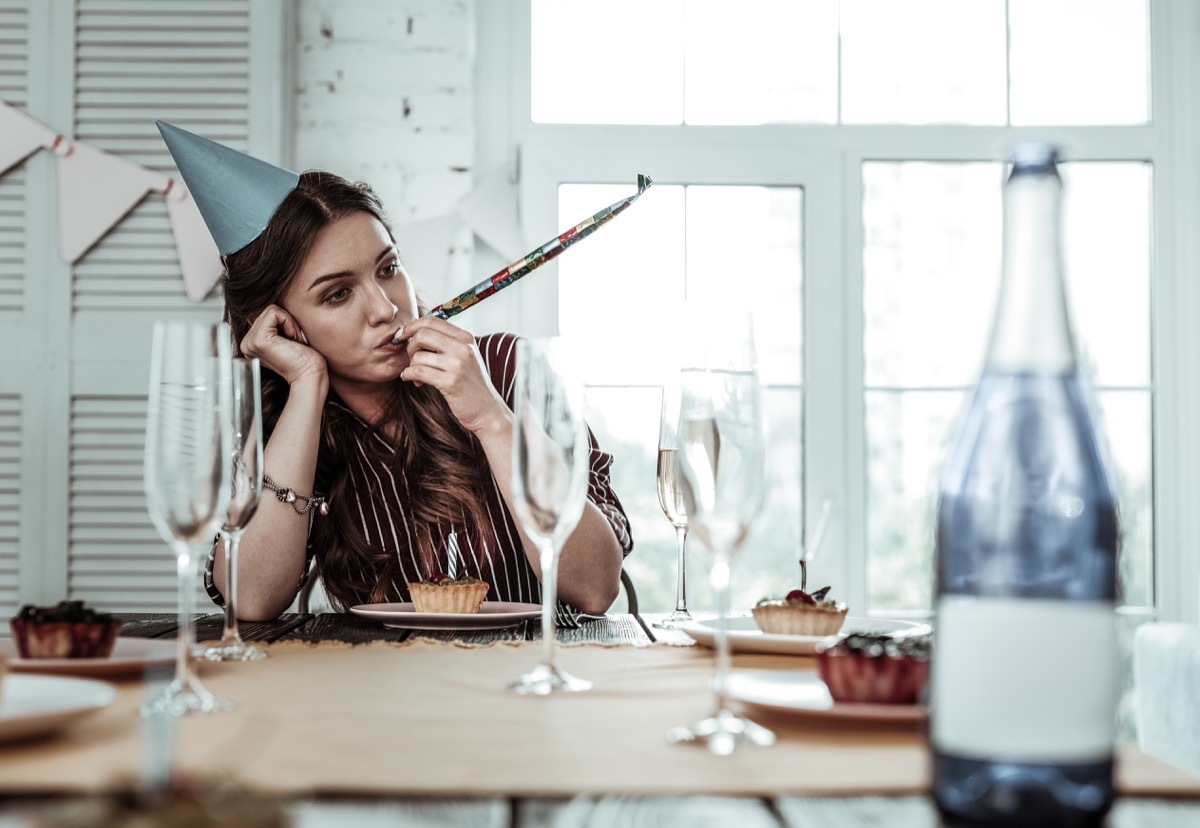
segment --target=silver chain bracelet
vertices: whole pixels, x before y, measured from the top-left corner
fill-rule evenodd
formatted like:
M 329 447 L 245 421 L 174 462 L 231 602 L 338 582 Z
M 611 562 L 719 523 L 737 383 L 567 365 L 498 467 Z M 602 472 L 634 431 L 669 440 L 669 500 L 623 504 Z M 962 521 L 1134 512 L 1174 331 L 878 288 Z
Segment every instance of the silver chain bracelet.
M 263 486 L 274 493 L 277 499 L 282 503 L 290 504 L 295 512 L 300 515 L 309 514 L 309 535 L 311 536 L 313 521 L 317 513 L 326 517 L 329 513 L 329 502 L 324 496 L 314 495 L 307 496 L 296 493 L 294 489 L 280 486 L 264 473 L 263 480 Z

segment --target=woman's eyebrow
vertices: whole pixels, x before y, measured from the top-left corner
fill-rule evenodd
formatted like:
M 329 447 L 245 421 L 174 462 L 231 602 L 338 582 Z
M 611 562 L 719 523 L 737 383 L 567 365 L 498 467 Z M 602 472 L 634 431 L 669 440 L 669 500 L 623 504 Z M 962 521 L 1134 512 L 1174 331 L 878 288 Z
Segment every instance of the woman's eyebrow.
M 328 281 L 353 275 L 351 271 L 343 271 L 324 275 L 317 278 L 310 284 L 309 291 L 311 291 L 323 283 Z M 395 245 L 389 245 L 376 257 L 375 264 L 377 265 L 386 257 L 396 250 Z

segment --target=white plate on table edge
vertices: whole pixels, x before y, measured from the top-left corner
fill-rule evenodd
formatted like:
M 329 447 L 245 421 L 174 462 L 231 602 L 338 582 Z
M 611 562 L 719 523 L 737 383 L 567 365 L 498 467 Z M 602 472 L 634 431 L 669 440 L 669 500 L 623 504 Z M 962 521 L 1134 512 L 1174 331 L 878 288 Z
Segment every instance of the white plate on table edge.
M 24 739 L 53 732 L 81 717 L 96 711 L 112 703 L 116 696 L 116 689 L 110 684 L 94 680 L 52 676 L 16 674 L 4 677 L 0 695 L 0 742 Z
M 176 643 L 174 639 L 164 640 L 117 637 L 111 656 L 104 658 L 27 659 L 18 656 L 15 640 L 8 638 L 0 639 L 0 655 L 7 659 L 10 670 L 17 673 L 30 673 L 102 677 L 135 674 L 150 666 L 173 663 L 176 657 Z
M 735 652 L 795 655 L 812 655 L 817 643 L 828 636 L 813 636 L 770 634 L 760 631 L 751 615 L 736 615 L 728 618 L 725 625 L 731 650 Z M 838 635 L 845 635 L 855 633 L 882 633 L 900 636 L 922 635 L 931 632 L 931 626 L 925 623 L 865 617 L 847 616 Z M 699 643 L 710 647 L 715 646 L 716 619 L 701 621 L 696 620 L 682 624 L 678 627 Z
M 727 682 L 727 698 L 752 706 L 783 714 L 882 722 L 922 722 L 925 718 L 924 710 L 919 704 L 884 704 L 837 702 L 832 699 L 826 686 L 815 670 L 784 671 L 780 670 L 735 670 L 729 674 Z
M 540 616 L 542 607 L 538 604 L 513 602 L 484 601 L 477 613 L 420 613 L 415 611 L 412 603 L 381 603 L 352 606 L 350 611 L 359 616 L 382 622 L 385 626 L 398 629 L 453 630 L 477 630 L 498 629 L 513 626 L 522 621 Z

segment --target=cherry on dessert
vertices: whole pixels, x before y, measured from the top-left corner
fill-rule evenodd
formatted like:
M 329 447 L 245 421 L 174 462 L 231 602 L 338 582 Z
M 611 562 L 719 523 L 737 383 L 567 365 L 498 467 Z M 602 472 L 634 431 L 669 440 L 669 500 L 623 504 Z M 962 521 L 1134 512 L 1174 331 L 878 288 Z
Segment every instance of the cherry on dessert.
M 795 589 L 786 594 L 785 600 L 789 603 L 797 603 L 807 605 L 816 605 L 815 599 L 802 589 Z

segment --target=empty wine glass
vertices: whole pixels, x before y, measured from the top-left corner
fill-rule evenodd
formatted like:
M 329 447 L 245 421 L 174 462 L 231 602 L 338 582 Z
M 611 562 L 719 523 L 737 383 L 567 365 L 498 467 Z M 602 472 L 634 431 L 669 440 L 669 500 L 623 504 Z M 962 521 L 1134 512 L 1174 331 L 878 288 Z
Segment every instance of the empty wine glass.
M 757 373 L 752 319 L 749 313 L 724 311 L 718 321 L 704 326 L 706 331 L 719 333 L 704 338 L 688 367 L 681 371 L 681 394 L 679 427 L 680 487 L 692 534 L 711 554 L 710 584 L 718 605 L 715 632 L 716 667 L 713 683 L 716 706 L 714 714 L 689 726 L 675 727 L 667 733 L 669 742 L 703 744 L 715 755 L 729 755 L 740 741 L 764 746 L 774 743 L 774 733 L 729 710 L 726 684 L 731 660 L 727 632 L 732 558 L 740 549 L 764 504 L 766 491 L 766 452 L 761 389 Z
M 542 663 L 510 685 L 517 693 L 542 695 L 591 689 L 591 682 L 567 674 L 557 663 L 555 615 L 558 559 L 563 543 L 578 523 L 585 505 L 590 461 L 590 443 L 584 417 L 585 398 L 582 380 L 575 373 L 566 343 L 558 338 L 522 339 L 517 342 L 514 400 L 513 469 L 513 492 L 515 515 L 538 549 L 541 572 L 542 602 Z
M 257 359 L 234 358 L 231 362 L 231 403 L 229 410 L 233 441 L 230 466 L 231 476 L 230 496 L 219 533 L 225 546 L 225 589 L 224 628 L 221 640 L 201 650 L 199 656 L 211 661 L 246 661 L 264 659 L 267 653 L 260 648 L 245 644 L 240 635 L 237 613 L 237 559 L 240 536 L 259 505 L 263 483 L 263 461 L 260 364 Z
M 677 543 L 677 585 L 675 610 L 666 618 L 655 622 L 655 626 L 665 629 L 675 629 L 680 624 L 692 620 L 692 616 L 687 607 L 686 592 L 686 541 L 688 530 L 688 518 L 679 482 L 679 421 L 681 388 L 678 383 L 667 383 L 663 388 L 661 407 L 656 480 L 660 506 L 675 530 Z
M 207 548 L 224 515 L 230 488 L 232 429 L 227 413 L 230 403 L 230 335 L 228 326 L 179 321 L 155 322 L 153 334 L 144 470 L 144 484 L 148 512 L 159 534 L 169 543 L 177 561 L 179 627 L 175 678 L 163 691 L 146 702 L 143 712 L 179 715 L 228 709 L 232 705 L 216 700 L 194 675 L 191 646 L 194 635 L 192 614 L 196 575 L 194 562 Z

